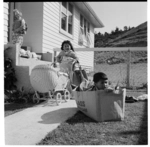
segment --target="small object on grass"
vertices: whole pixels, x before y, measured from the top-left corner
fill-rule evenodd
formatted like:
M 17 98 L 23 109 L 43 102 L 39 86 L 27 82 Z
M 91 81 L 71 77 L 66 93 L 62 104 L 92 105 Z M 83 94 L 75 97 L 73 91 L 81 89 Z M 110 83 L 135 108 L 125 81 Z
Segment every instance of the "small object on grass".
M 125 102 L 128 103 L 133 103 L 138 101 L 138 99 L 133 96 L 126 96 Z
M 143 94 L 139 96 L 136 98 L 140 101 L 149 99 L 148 98 L 148 95 L 147 94 Z

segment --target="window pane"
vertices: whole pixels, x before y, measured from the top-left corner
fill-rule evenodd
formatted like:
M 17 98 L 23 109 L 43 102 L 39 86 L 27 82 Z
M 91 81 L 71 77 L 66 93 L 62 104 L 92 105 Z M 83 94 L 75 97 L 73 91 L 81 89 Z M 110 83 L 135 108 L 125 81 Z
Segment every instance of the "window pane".
M 65 14 L 67 14 L 67 2 L 62 2 L 62 12 Z
M 90 33 L 90 24 L 88 22 L 88 33 Z
M 69 3 L 68 16 L 68 33 L 72 34 L 72 30 L 73 26 L 72 28 L 73 20 L 73 6 Z
M 69 2 L 69 11 L 72 15 L 73 11 L 73 7 Z
M 62 13 L 61 20 L 61 28 L 66 31 L 66 24 L 67 16 L 66 15 Z
M 80 15 L 80 26 L 83 27 L 83 17 L 84 16 Z
M 68 23 L 71 24 L 72 24 L 73 14 L 73 6 L 69 3 L 68 18 Z
M 68 33 L 72 34 L 72 24 L 68 24 Z
M 74 17 L 70 16 L 68 18 L 68 23 L 71 24 L 72 24 L 72 20 L 73 18 Z

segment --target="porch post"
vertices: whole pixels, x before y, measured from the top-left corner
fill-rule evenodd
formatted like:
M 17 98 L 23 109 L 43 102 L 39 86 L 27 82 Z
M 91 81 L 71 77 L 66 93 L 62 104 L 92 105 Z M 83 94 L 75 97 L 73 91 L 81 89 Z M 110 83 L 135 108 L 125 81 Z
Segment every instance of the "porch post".
M 54 53 L 53 60 L 51 61 L 55 62 L 56 59 L 55 58 L 57 54 L 57 51 L 54 51 Z

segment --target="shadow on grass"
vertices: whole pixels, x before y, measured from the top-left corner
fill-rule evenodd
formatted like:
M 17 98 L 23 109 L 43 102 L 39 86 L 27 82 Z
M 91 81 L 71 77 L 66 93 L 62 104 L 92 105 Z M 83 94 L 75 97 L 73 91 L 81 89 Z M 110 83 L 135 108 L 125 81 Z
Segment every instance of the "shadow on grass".
M 81 111 L 77 111 L 77 113 L 72 117 L 66 121 L 67 123 L 73 125 L 73 124 L 82 123 L 88 123 L 86 122 L 90 123 L 93 122 L 94 123 L 98 123 L 98 122 L 87 116 L 83 113 Z M 83 120 L 83 118 L 84 118 L 84 119 Z

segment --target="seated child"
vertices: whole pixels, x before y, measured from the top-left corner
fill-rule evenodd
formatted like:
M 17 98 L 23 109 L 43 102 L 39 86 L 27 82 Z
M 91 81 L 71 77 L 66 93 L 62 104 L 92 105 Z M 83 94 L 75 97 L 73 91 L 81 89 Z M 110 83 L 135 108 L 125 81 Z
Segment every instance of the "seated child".
M 70 41 L 66 40 L 68 41 L 64 41 L 61 46 L 61 51 L 56 58 L 56 61 L 61 64 L 59 64 L 60 70 L 62 72 L 64 72 L 68 74 L 71 81 L 70 81 L 72 84 L 72 75 L 73 77 L 72 70 L 72 66 L 75 60 L 76 61 L 79 63 L 78 58 Z M 71 60 L 71 62 L 62 62 L 62 61 L 66 60 L 64 59 L 69 57 Z M 70 83 L 70 88 L 68 85 L 68 89 L 71 94 L 72 94 L 71 84 Z M 55 66 L 55 63 L 54 64 Z
M 78 60 L 78 58 L 75 52 L 74 51 L 73 47 L 70 41 L 66 40 L 68 41 L 65 41 L 63 42 L 61 47 L 61 51 L 57 57 L 56 58 L 57 62 L 61 63 L 63 59 L 63 57 L 70 57 L 74 59 Z
M 113 91 L 113 90 L 110 86 L 109 88 L 108 82 L 108 78 L 106 74 L 102 72 L 97 72 L 99 73 L 95 73 L 93 77 L 93 82 L 95 83 L 87 83 L 87 81 L 83 81 L 80 85 L 80 86 L 77 87 L 76 90 L 79 91 L 81 90 L 82 92 L 82 90 L 87 91 L 104 90 L 106 89 L 108 91 Z

